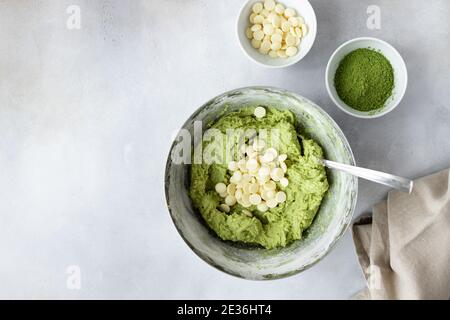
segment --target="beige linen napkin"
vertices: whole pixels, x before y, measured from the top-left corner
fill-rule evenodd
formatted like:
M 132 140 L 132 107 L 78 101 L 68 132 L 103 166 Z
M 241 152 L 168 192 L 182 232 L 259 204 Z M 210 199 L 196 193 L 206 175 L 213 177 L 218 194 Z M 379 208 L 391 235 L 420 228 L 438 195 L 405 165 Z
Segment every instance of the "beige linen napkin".
M 374 206 L 372 217 L 364 216 L 355 221 L 352 228 L 355 247 L 364 275 L 367 281 L 368 289 L 358 294 L 356 299 L 450 299 L 450 184 L 449 169 L 415 180 L 413 191 L 410 195 L 396 191 L 390 191 L 386 200 Z

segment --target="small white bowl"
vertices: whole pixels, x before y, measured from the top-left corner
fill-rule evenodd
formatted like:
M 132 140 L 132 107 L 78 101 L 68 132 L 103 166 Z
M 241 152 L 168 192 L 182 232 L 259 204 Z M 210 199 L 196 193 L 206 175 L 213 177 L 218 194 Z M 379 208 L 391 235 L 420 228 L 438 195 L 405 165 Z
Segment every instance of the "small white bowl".
M 305 38 L 302 39 L 299 47 L 299 51 L 295 56 L 286 58 L 271 58 L 270 56 L 261 54 L 258 50 L 252 47 L 251 42 L 246 35 L 246 30 L 250 23 L 249 21 L 249 17 L 252 11 L 252 6 L 257 2 L 265 2 L 262 0 L 248 0 L 240 10 L 237 21 L 237 35 L 240 46 L 246 55 L 253 61 L 262 66 L 272 68 L 280 68 L 289 66 L 294 64 L 301 60 L 310 50 L 315 40 L 317 29 L 317 22 L 315 13 L 311 5 L 308 0 L 282 0 L 276 2 L 282 4 L 287 8 L 289 7 L 295 9 L 299 15 L 303 17 L 308 28 L 308 32 Z
M 338 107 L 345 112 L 356 117 L 363 118 L 375 118 L 383 116 L 393 110 L 401 101 L 406 91 L 408 75 L 405 63 L 398 51 L 392 46 L 386 42 L 379 39 L 367 37 L 362 37 L 350 40 L 338 47 L 332 55 L 327 65 L 325 78 L 326 86 L 329 96 Z M 380 109 L 364 112 L 353 109 L 340 99 L 336 91 L 334 84 L 335 73 L 342 59 L 349 53 L 360 48 L 372 48 L 382 53 L 391 63 L 394 73 L 394 87 L 391 97 L 386 101 L 385 106 Z

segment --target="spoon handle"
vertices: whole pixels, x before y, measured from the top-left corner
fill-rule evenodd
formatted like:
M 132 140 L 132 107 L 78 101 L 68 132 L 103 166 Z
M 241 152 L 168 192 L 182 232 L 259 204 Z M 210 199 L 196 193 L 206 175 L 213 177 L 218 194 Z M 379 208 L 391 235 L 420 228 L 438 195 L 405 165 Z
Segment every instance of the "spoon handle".
M 361 178 L 379 183 L 388 186 L 406 193 L 411 193 L 413 186 L 413 182 L 412 180 L 382 172 L 364 168 L 349 165 L 335 162 L 328 160 L 322 160 L 323 165 L 329 168 L 336 169 L 353 175 Z

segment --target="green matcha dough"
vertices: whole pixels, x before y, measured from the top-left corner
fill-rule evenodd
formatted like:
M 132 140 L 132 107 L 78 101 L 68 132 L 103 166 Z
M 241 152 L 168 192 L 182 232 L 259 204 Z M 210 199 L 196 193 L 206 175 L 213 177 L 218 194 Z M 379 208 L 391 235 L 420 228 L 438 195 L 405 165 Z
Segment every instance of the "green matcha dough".
M 191 178 L 190 195 L 193 203 L 209 226 L 221 239 L 260 245 L 268 249 L 285 246 L 302 237 L 302 232 L 310 226 L 328 189 L 328 183 L 325 169 L 315 159 L 324 157 L 321 147 L 314 141 L 309 139 L 298 140 L 297 135 L 295 116 L 289 111 L 268 107 L 266 116 L 259 119 L 254 116 L 254 107 L 245 107 L 223 116 L 209 127 L 220 130 L 226 142 L 226 129 L 245 129 L 252 128 L 256 130 L 264 129 L 268 130 L 277 129 L 280 137 L 276 147 L 279 154 L 287 154 L 287 168 L 286 176 L 289 180 L 289 185 L 283 189 L 277 182 L 277 187 L 285 192 L 287 197 L 285 202 L 263 213 L 258 211 L 254 205 L 246 209 L 252 212 L 253 218 L 241 213 L 245 209 L 237 202 L 228 214 L 217 209 L 222 200 L 213 187 L 218 183 L 222 182 L 228 185 L 231 173 L 227 168 L 226 160 L 223 164 L 192 164 L 191 169 Z M 203 151 L 210 143 L 218 143 L 215 139 L 209 142 L 203 142 Z

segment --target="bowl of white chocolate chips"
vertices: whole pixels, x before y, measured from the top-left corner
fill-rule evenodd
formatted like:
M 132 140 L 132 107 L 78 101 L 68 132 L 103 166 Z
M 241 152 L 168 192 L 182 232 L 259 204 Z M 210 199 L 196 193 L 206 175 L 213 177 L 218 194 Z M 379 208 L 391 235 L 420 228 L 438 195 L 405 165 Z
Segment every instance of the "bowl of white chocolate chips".
M 309 1 L 305 0 L 298 1 L 294 0 L 284 0 L 279 2 L 274 0 L 266 0 L 262 1 L 250 0 L 244 4 L 239 13 L 237 21 L 237 34 L 240 45 L 245 54 L 253 61 L 265 67 L 277 68 L 289 66 L 301 60 L 310 50 L 315 40 L 317 29 L 317 20 L 313 9 Z
M 165 178 L 165 193 L 168 208 L 176 229 L 190 248 L 207 263 L 229 274 L 248 279 L 260 280 L 281 278 L 303 271 L 324 257 L 343 234 L 351 221 L 357 198 L 357 179 L 340 171 L 327 171 L 316 159 L 324 158 L 342 163 L 355 164 L 351 149 L 341 130 L 328 114 L 312 102 L 289 91 L 268 87 L 247 87 L 224 93 L 207 102 L 191 115 L 180 130 L 170 150 L 166 165 Z

